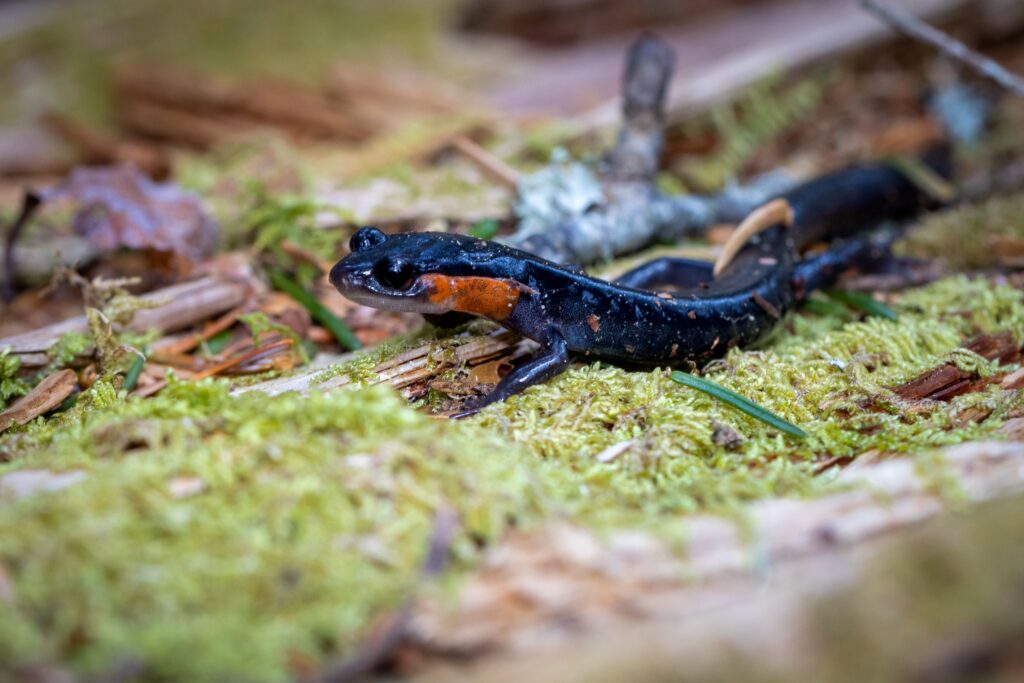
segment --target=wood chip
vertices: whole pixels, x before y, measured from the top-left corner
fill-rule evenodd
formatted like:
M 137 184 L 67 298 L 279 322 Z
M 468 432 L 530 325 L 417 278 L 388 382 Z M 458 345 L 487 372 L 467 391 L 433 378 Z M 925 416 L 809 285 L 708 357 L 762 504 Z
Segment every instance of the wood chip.
M 74 391 L 78 381 L 75 372 L 69 369 L 64 369 L 52 374 L 47 377 L 25 396 L 19 399 L 6 410 L 0 414 L 0 433 L 14 425 L 22 425 L 59 407 Z
M 947 363 L 922 373 L 918 377 L 895 388 L 894 392 L 903 400 L 937 400 L 948 401 L 956 396 L 980 390 L 989 384 L 989 380 L 980 378 L 974 374 L 965 372 L 952 363 Z M 988 360 L 1005 364 L 1020 361 L 1021 354 L 1013 337 L 1008 331 L 991 335 L 983 335 L 968 342 L 962 347 L 974 352 Z
M 1000 383 L 1001 388 L 1007 390 L 1016 390 L 1024 388 L 1024 368 L 1020 368 L 1002 379 Z
M 613 461 L 633 446 L 637 442 L 634 440 L 629 440 L 617 443 L 606 448 L 593 457 L 597 462 L 606 463 Z

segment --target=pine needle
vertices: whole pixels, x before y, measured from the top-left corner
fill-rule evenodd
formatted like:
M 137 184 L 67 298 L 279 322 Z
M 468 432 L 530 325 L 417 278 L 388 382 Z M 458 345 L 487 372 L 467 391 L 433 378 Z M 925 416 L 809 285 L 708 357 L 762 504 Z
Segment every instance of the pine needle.
M 284 292 L 301 304 L 310 312 L 311 316 L 327 329 L 343 348 L 350 350 L 356 350 L 362 348 L 362 344 L 347 325 L 322 304 L 310 293 L 279 271 L 270 271 L 269 276 L 273 287 L 277 290 Z
M 868 315 L 894 321 L 898 319 L 896 312 L 867 293 L 841 290 L 825 290 L 825 294 L 835 300 L 848 305 Z
M 707 394 L 746 414 L 795 438 L 806 438 L 807 434 L 804 430 L 789 422 L 756 403 L 729 389 L 705 379 L 679 371 L 673 371 L 670 376 L 673 381 Z

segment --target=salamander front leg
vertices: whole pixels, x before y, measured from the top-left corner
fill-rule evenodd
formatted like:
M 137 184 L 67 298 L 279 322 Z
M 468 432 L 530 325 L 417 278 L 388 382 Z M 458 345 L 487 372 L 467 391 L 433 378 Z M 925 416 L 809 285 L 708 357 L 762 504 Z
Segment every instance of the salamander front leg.
M 517 368 L 503 378 L 491 393 L 470 401 L 464 406 L 462 411 L 451 416 L 454 420 L 472 415 L 491 403 L 501 401 L 536 384 L 544 382 L 561 373 L 568 367 L 570 360 L 569 351 L 565 340 L 559 333 L 552 333 L 537 357 Z

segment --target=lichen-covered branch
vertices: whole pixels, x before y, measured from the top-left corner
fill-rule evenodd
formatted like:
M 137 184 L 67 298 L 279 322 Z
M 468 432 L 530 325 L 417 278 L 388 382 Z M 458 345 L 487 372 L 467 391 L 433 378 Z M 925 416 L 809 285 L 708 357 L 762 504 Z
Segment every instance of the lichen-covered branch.
M 520 179 L 516 209 L 520 224 L 515 234 L 502 240 L 508 244 L 556 262 L 586 265 L 630 253 L 656 242 L 669 242 L 697 234 L 717 223 L 737 221 L 763 201 L 791 186 L 792 180 L 781 174 L 768 174 L 746 187 L 731 187 L 714 196 L 665 196 L 654 183 L 663 144 L 666 88 L 671 76 L 674 56 L 666 44 L 653 37 L 642 37 L 630 49 L 623 82 L 623 123 L 614 149 L 594 168 L 569 160 L 563 152 L 555 156 L 548 168 Z

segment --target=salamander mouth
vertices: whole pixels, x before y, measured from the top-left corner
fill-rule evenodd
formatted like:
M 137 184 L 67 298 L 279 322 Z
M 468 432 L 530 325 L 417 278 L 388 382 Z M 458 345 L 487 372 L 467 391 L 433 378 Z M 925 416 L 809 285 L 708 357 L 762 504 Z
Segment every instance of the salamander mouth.
M 355 269 L 344 267 L 344 263 L 339 263 L 331 271 L 329 277 L 330 282 L 343 296 L 356 303 L 381 309 L 402 312 L 412 312 L 432 314 L 450 312 L 445 306 L 429 301 L 427 294 L 427 282 L 422 278 L 415 278 L 409 286 L 402 288 L 390 287 L 380 282 L 375 276 L 371 267 Z

